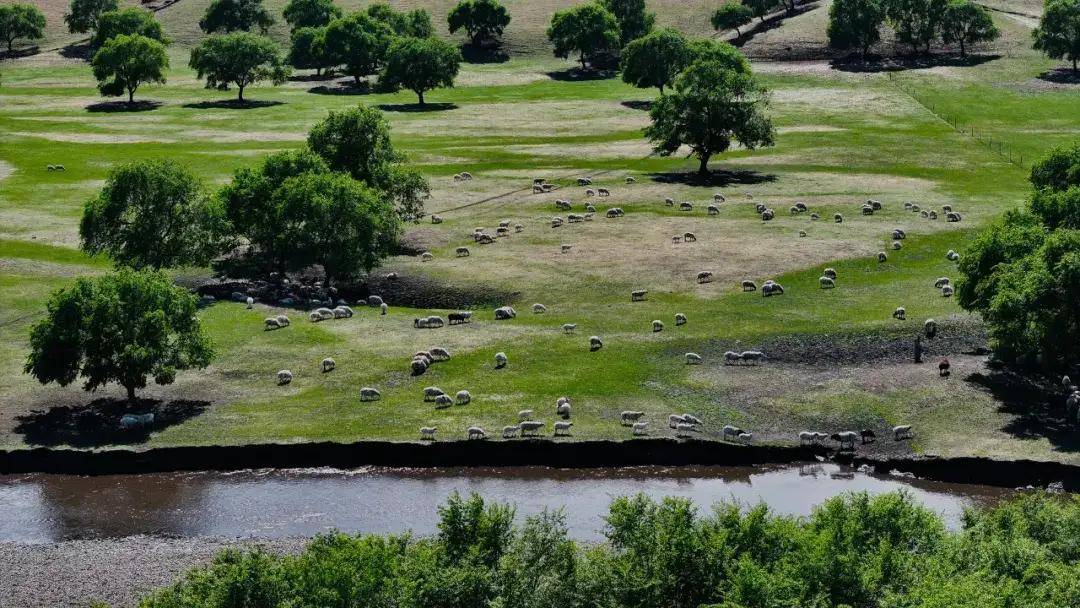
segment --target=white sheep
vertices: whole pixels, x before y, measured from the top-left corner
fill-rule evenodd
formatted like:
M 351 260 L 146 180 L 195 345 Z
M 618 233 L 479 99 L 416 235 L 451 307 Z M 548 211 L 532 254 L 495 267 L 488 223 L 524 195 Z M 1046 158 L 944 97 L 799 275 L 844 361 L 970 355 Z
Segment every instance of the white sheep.
M 951 285 L 951 280 L 947 277 L 941 277 L 936 279 L 934 283 L 934 287 L 940 289 L 947 285 Z
M 652 320 L 652 330 L 654 333 L 663 331 L 665 326 L 661 320 Z
M 714 193 L 713 198 L 714 202 L 718 203 L 722 203 L 726 201 L 726 199 L 723 194 L 719 193 Z
M 429 351 L 431 356 L 434 361 L 444 361 L 449 360 L 451 357 L 450 351 L 445 348 L 441 347 L 432 347 Z
M 933 319 L 927 319 L 924 323 L 924 332 L 925 336 L 929 339 L 933 339 L 936 335 L 938 328 L 936 321 Z
M 483 428 L 476 426 L 470 426 L 467 430 L 467 440 L 481 440 L 486 438 L 486 434 Z
M 798 233 L 798 237 L 803 238 L 807 236 L 807 234 L 805 230 L 799 230 Z
M 385 302 L 380 305 L 380 313 L 383 317 L 384 316 L 388 313 L 388 306 Z
M 742 291 L 746 292 L 751 291 L 757 291 L 757 286 L 755 282 L 751 280 L 743 280 L 741 283 Z
M 429 252 L 426 251 L 421 253 L 421 260 L 424 262 L 430 261 L 435 257 Z
M 440 387 L 434 386 L 428 386 L 423 389 L 423 397 L 424 402 L 431 402 L 435 400 L 438 396 L 446 394 Z
M 835 214 L 834 215 L 834 222 L 837 223 L 842 223 L 844 219 L 842 215 L 843 214 L 837 213 Z
M 410 369 L 414 375 L 420 375 L 426 372 L 426 371 L 429 366 L 428 360 L 421 358 L 414 358 L 410 364 Z
M 291 371 L 283 369 L 277 372 L 278 385 L 286 385 L 291 383 L 293 379 L 293 375 Z
M 670 414 L 668 417 L 668 427 L 674 429 L 680 424 L 686 424 L 685 420 L 683 419 L 682 415 L 676 414 Z
M 698 430 L 696 426 L 691 424 L 684 423 L 680 423 L 676 425 L 676 436 L 682 438 L 690 437 L 692 433 Z
M 254 304 L 254 298 L 250 297 L 246 297 L 246 308 L 248 309 L 252 309 Z
M 631 176 L 627 176 L 625 179 L 625 183 L 628 184 L 632 184 L 636 183 L 637 179 Z
M 470 255 L 470 251 L 467 247 L 461 246 L 456 248 L 455 252 L 457 257 L 467 257 Z
M 687 365 L 698 365 L 702 364 L 703 360 L 702 356 L 696 353 L 689 352 L 684 354 Z
M 625 410 L 620 413 L 620 421 L 624 426 L 639 420 L 646 414 L 642 411 Z
M 901 240 L 906 238 L 906 232 L 901 229 L 894 229 L 892 232 L 892 238 L 895 240 Z
M 569 435 L 573 422 L 569 421 L 556 421 L 553 425 L 554 431 L 553 435 L 556 436 L 565 435 Z
M 834 268 L 828 267 L 830 268 L 825 268 L 822 275 L 833 279 L 837 279 L 837 274 Z
M 437 427 L 420 427 L 420 436 L 421 440 L 429 440 L 434 441 Z
M 640 422 L 634 422 L 632 425 L 632 434 L 635 436 L 642 436 L 647 435 L 647 431 L 648 421 L 642 421 Z
M 471 401 L 471 393 L 467 390 L 461 390 L 457 392 L 455 397 L 457 405 L 468 405 Z
M 502 439 L 511 439 L 516 437 L 520 428 L 516 425 L 510 425 L 502 427 Z
M 884 263 L 886 262 L 888 258 L 886 252 L 882 251 L 877 253 L 877 259 L 879 263 Z
M 503 352 L 497 352 L 494 357 L 497 369 L 501 369 L 507 365 L 508 361 L 507 355 Z
M 265 330 L 271 330 L 278 329 L 284 326 L 279 323 L 277 319 L 272 317 L 269 317 L 264 320 Z
M 346 305 L 340 305 L 331 310 L 334 318 L 350 318 L 354 316 L 355 312 L 352 308 Z
M 532 306 L 532 310 L 534 314 L 541 314 L 546 313 L 547 309 L 545 305 L 540 303 L 536 303 Z
M 685 423 L 695 425 L 699 425 L 703 424 L 703 421 L 697 417 L 693 415 L 688 413 L 683 413 L 682 417 Z
M 572 248 L 572 245 L 568 244 L 562 244 L 560 248 L 561 249 L 561 253 L 565 254 L 570 252 Z
M 556 410 L 556 415 L 564 419 L 568 419 L 571 417 L 572 407 L 569 402 L 557 405 Z
M 941 295 L 944 297 L 951 297 L 954 293 L 954 288 L 950 285 L 946 285 L 941 288 Z
M 955 261 L 959 260 L 959 255 L 956 251 L 949 249 L 946 255 L 946 258 L 951 261 Z
M 602 197 L 608 197 L 610 196 L 610 192 L 608 189 L 604 188 L 597 188 L 596 192 L 597 196 Z
M 577 327 L 577 323 L 567 323 L 562 325 L 563 332 L 567 334 L 573 334 Z
M 515 233 L 519 233 L 523 232 L 524 228 L 525 227 L 521 224 L 519 223 L 514 225 L 514 229 Z
M 515 309 L 509 306 L 504 306 L 495 309 L 494 312 L 496 320 L 507 320 L 511 319 L 516 318 L 516 313 Z
M 334 370 L 336 367 L 336 362 L 333 358 L 327 357 L 322 360 L 321 365 L 321 369 L 323 373 L 327 373 Z
M 729 437 L 734 439 L 740 434 L 744 432 L 743 430 L 739 428 L 732 425 L 725 425 L 722 429 L 722 436 L 724 440 L 728 440 Z
M 743 351 L 740 355 L 741 360 L 748 363 L 755 364 L 765 360 L 767 358 L 764 353 L 757 351 Z
M 821 288 L 824 289 L 835 288 L 835 280 L 827 276 L 823 276 L 819 278 L 819 283 Z
M 892 428 L 894 440 L 898 441 L 904 439 L 909 439 L 913 438 L 912 425 L 899 425 Z
M 681 313 L 676 313 L 674 317 L 675 319 L 675 325 L 678 326 L 685 325 L 687 322 L 687 318 L 685 314 Z
M 892 242 L 892 249 L 895 250 L 901 250 L 903 245 L 902 245 L 901 241 L 897 240 Z
M 588 189 L 584 192 L 587 197 L 591 197 L 596 196 L 596 191 L 592 189 Z
M 442 395 L 437 395 L 434 399 L 434 406 L 438 409 L 446 408 L 451 406 L 454 404 L 454 400 L 450 396 L 445 394 L 440 394 Z
M 800 445 L 811 445 L 815 443 L 816 439 L 817 433 L 809 431 L 803 431 L 798 434 Z
M 369 387 L 362 387 L 359 392 L 360 400 L 363 401 L 376 401 L 381 399 L 381 392 L 375 388 Z
M 648 292 L 642 289 L 643 290 L 635 290 L 631 292 L 631 301 L 633 302 L 644 301 Z
M 780 284 L 776 283 L 767 283 L 763 285 L 761 290 L 763 297 L 769 297 L 775 295 L 784 295 L 784 288 Z
M 753 439 L 753 433 L 743 432 L 738 435 L 737 438 L 739 441 L 747 445 L 751 443 Z
M 544 425 L 545 427 L 545 423 L 541 421 L 535 421 L 530 420 L 526 421 L 521 421 L 518 426 L 520 430 L 522 438 L 527 435 L 531 435 L 535 436 Z
M 603 346 L 602 340 L 598 336 L 594 336 L 589 337 L 590 351 L 593 352 L 600 350 Z
M 525 409 L 518 412 L 518 416 L 519 422 L 522 421 L 530 420 L 535 412 L 531 409 Z
M 431 223 L 434 224 L 440 224 L 444 221 L 442 217 L 438 215 L 432 214 L 431 217 Z
M 698 284 L 702 284 L 712 282 L 714 275 L 713 271 L 699 271 L 696 275 L 696 280 Z
M 587 177 L 581 177 L 577 178 L 577 184 L 580 186 L 584 186 L 591 185 L 591 179 Z
M 774 210 L 770 209 L 766 209 L 761 212 L 761 219 L 764 221 L 770 221 L 774 219 L 775 215 Z
M 286 327 L 290 325 L 290 321 L 287 315 L 282 314 L 275 317 L 275 318 L 280 327 Z
M 693 205 L 690 201 L 685 201 L 679 204 L 679 211 L 686 211 L 688 212 L 693 210 Z
M 724 365 L 738 365 L 742 363 L 742 357 L 740 353 L 732 351 L 726 351 L 724 354 Z
M 903 307 L 896 307 L 892 314 L 893 318 L 900 320 L 906 320 L 906 309 Z
M 670 197 L 665 197 L 664 201 L 664 205 L 668 207 L 673 207 L 675 203 L 674 199 Z

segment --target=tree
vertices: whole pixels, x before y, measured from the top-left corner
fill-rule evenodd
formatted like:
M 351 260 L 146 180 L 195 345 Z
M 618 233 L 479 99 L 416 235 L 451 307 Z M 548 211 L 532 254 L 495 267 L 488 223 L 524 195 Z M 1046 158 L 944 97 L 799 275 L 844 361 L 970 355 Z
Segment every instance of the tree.
M 760 22 L 764 22 L 766 16 L 778 6 L 780 5 L 781 0 L 743 0 L 743 4 L 750 8 L 753 16 L 759 18 Z
M 616 17 L 601 5 L 593 3 L 555 12 L 547 32 L 547 37 L 555 46 L 554 51 L 555 57 L 566 58 L 572 52 L 578 52 L 583 69 L 587 68 L 587 63 L 601 54 L 613 52 L 619 48 L 619 27 Z
M 70 33 L 85 33 L 96 30 L 101 13 L 118 10 L 117 0 L 71 0 L 69 12 L 63 16 Z
M 334 4 L 332 0 L 289 0 L 283 10 L 284 19 L 290 26 L 293 33 L 302 28 L 317 28 L 325 26 L 333 20 L 341 17 L 343 13 L 339 7 Z
M 461 53 L 454 45 L 437 38 L 419 38 L 405 37 L 394 41 L 387 53 L 386 65 L 380 76 L 379 84 L 390 90 L 404 88 L 412 91 L 418 95 L 418 101 L 421 106 L 425 104 L 424 92 L 439 87 L 453 87 L 454 81 L 458 73 L 461 60 Z
M 353 77 L 357 84 L 363 77 L 377 72 L 394 33 L 386 23 L 374 19 L 364 13 L 356 13 L 333 21 L 326 27 L 325 40 L 325 48 L 331 65 L 343 65 L 345 73 Z
M 599 0 L 601 5 L 616 17 L 618 24 L 620 37 L 619 42 L 619 48 L 623 47 L 631 41 L 642 37 L 652 32 L 655 22 L 655 13 L 647 12 L 645 0 Z
M 751 73 L 750 63 L 740 50 L 731 44 L 723 41 L 705 38 L 691 40 L 688 44 L 688 54 L 687 65 L 700 61 L 710 61 L 719 62 L 724 68 L 747 74 Z
M 748 7 L 735 1 L 729 1 L 719 7 L 714 13 L 711 19 L 712 26 L 715 30 L 720 31 L 730 29 L 736 29 L 737 37 L 741 37 L 740 27 L 750 23 L 753 17 L 753 11 Z
M 938 36 L 947 0 L 886 0 L 885 7 L 885 14 L 895 32 L 897 40 L 912 46 L 913 51 L 917 52 L 921 49 L 928 54 L 932 43 Z
M 14 41 L 21 38 L 32 40 L 43 38 L 46 21 L 44 14 L 35 6 L 26 4 L 11 4 L 7 5 L 0 5 L 0 39 L 6 41 L 9 55 L 13 50 Z
M 97 27 L 90 41 L 90 50 L 95 51 L 103 46 L 108 40 L 121 35 L 139 35 L 165 44 L 169 43 L 160 24 L 151 12 L 140 8 L 127 8 L 114 11 L 103 12 L 99 17 Z
M 996 39 L 1001 35 L 989 13 L 985 8 L 968 0 L 951 0 L 946 6 L 942 16 L 941 29 L 942 40 L 946 44 L 959 43 L 962 57 L 966 57 L 966 46 L 980 42 L 988 42 Z
M 293 67 L 299 69 L 316 69 L 316 75 L 321 75 L 322 69 L 330 67 L 330 60 L 326 51 L 325 28 L 307 27 L 302 27 L 293 31 L 291 38 L 291 43 L 287 61 Z
M 653 142 L 655 151 L 664 156 L 673 154 L 686 145 L 700 161 L 698 174 L 704 177 L 708 175 L 708 163 L 711 157 L 727 150 L 734 139 L 748 150 L 773 144 L 774 130 L 770 121 L 763 113 L 768 101 L 766 91 L 757 83 L 752 75 L 733 70 L 718 61 L 700 60 L 690 65 L 674 82 L 674 91 L 661 96 L 649 111 L 653 123 L 645 130 L 646 137 Z
M 472 45 L 477 48 L 482 48 L 487 45 L 492 46 L 496 45 L 503 34 L 504 30 L 511 20 L 508 10 L 496 0 L 461 0 L 449 14 L 447 18 L 449 29 L 451 34 L 463 29 L 467 34 Z
M 416 9 L 406 12 L 395 11 L 389 4 L 382 2 L 375 2 L 368 6 L 365 13 L 371 18 L 387 25 L 395 35 L 422 38 L 434 36 L 434 27 L 430 14 L 424 9 Z
M 664 89 L 689 62 L 688 40 L 675 28 L 664 28 L 632 41 L 625 46 L 621 55 L 622 80 L 639 88 L 657 87 L 662 95 Z
M 871 47 L 880 40 L 880 29 L 885 17 L 885 8 L 881 0 L 834 0 L 829 11 L 829 22 L 826 30 L 830 47 L 841 50 L 858 49 L 861 56 L 865 59 Z
M 83 249 L 93 255 L 106 252 L 118 266 L 162 268 L 205 265 L 222 250 L 222 214 L 206 194 L 203 184 L 191 171 L 169 160 L 144 160 L 122 165 L 112 170 L 101 192 L 85 204 L 79 231 Z
M 151 82 L 164 84 L 166 80 L 165 73 L 169 65 L 168 55 L 164 46 L 161 42 L 135 34 L 117 36 L 107 41 L 94 55 L 92 59 L 93 74 L 98 83 L 99 92 L 106 96 L 120 96 L 126 91 L 128 95 L 128 103 L 134 103 L 133 95 L 141 84 Z
M 1080 59 L 1080 0 L 1045 0 L 1043 13 L 1038 27 L 1032 32 L 1035 49 L 1041 51 L 1050 59 L 1065 59 L 1071 61 L 1073 73 L 1080 73 L 1078 66 Z
M 197 71 L 197 77 L 206 80 L 206 87 L 226 90 L 230 84 L 238 87 L 238 102 L 244 102 L 243 94 L 245 87 L 263 80 L 269 80 L 275 85 L 285 83 L 290 69 L 284 64 L 278 46 L 267 37 L 245 32 L 233 33 L 208 37 L 191 50 L 189 66 Z
M 23 370 L 43 384 L 54 382 L 65 387 L 80 377 L 84 379 L 83 390 L 94 391 L 99 387 L 114 382 L 125 387 L 129 401 L 135 400 L 135 391 L 145 387 L 150 376 L 159 385 L 171 384 L 179 370 L 207 367 L 212 359 L 214 352 L 196 314 L 197 299 L 185 290 L 174 285 L 164 272 L 122 269 L 97 278 L 80 278 L 70 287 L 53 292 L 47 305 L 47 316 L 32 327 L 30 334 L 30 352 Z
M 212 0 L 199 24 L 200 28 L 208 34 L 217 32 L 230 33 L 240 31 L 248 31 L 257 26 L 264 35 L 275 22 L 274 18 L 263 5 L 261 0 Z

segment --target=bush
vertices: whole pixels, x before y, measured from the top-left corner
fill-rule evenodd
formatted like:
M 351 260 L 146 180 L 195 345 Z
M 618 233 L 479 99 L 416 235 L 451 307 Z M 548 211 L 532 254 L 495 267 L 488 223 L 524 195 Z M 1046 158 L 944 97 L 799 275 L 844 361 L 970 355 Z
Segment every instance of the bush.
M 617 19 L 612 13 L 599 4 L 587 4 L 556 12 L 547 31 L 547 37 L 554 45 L 554 55 L 565 59 L 571 52 L 577 52 L 583 69 L 587 68 L 590 61 L 600 60 L 603 55 L 616 53 L 619 47 L 620 33 Z
M 753 11 L 748 7 L 735 1 L 729 1 L 719 7 L 712 16 L 711 21 L 713 28 L 718 31 L 732 29 L 736 29 L 737 37 L 741 37 L 740 27 L 750 23 L 753 17 Z
M 835 0 L 830 8 L 827 33 L 830 47 L 841 50 L 857 49 L 864 59 L 870 48 L 880 40 L 880 29 L 885 17 L 885 10 L 882 0 Z
M 419 106 L 425 105 L 424 93 L 429 90 L 441 87 L 452 87 L 459 70 L 461 59 L 461 53 L 455 46 L 437 38 L 423 38 L 403 37 L 395 41 L 387 52 L 386 64 L 380 76 L 379 85 L 387 90 L 408 89 L 417 94 Z
M 342 17 L 342 10 L 334 4 L 332 0 L 289 0 L 283 10 L 283 17 L 294 32 L 302 28 L 317 28 L 325 26 L 333 20 Z
M 99 17 L 97 27 L 90 40 L 90 51 L 95 51 L 103 46 L 109 40 L 120 35 L 139 35 L 168 45 L 169 41 L 164 34 L 162 27 L 151 12 L 140 8 L 127 8 L 119 10 L 104 12 Z
M 510 23 L 511 18 L 506 8 L 496 0 L 462 0 L 448 15 L 447 19 L 449 30 L 451 34 L 463 29 L 468 35 L 472 45 L 478 48 L 496 45 L 503 34 L 505 27 Z
M 249 31 L 257 26 L 264 35 L 276 21 L 262 4 L 262 0 L 212 0 L 199 24 L 200 28 L 208 34 L 217 32 L 228 33 L 243 31 Z
M 14 41 L 21 38 L 29 40 L 43 39 L 46 20 L 44 15 L 36 6 L 25 4 L 6 4 L 0 6 L 0 40 L 5 40 L 9 55 L 13 50 Z
M 118 10 L 117 0 L 71 0 L 69 12 L 64 15 L 64 19 L 67 24 L 70 33 L 87 33 L 95 30 L 101 14 L 110 11 Z
M 189 66 L 197 72 L 198 78 L 205 79 L 207 87 L 226 91 L 231 84 L 238 88 L 238 102 L 244 102 L 243 92 L 245 88 L 260 81 L 268 80 L 276 86 L 285 82 L 289 73 L 276 44 L 268 38 L 246 32 L 240 32 L 208 37 L 191 50 Z

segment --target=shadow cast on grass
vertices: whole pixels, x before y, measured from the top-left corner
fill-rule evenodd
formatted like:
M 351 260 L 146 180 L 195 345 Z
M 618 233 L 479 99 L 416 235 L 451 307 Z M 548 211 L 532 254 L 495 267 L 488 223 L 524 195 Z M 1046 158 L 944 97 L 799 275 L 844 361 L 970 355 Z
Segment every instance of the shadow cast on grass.
M 628 100 L 620 102 L 621 105 L 630 109 L 645 111 L 651 110 L 653 101 L 647 100 Z
M 63 47 L 58 52 L 62 57 L 72 59 L 79 59 L 89 61 L 92 56 L 89 41 L 80 41 Z
M 85 109 L 89 112 L 94 113 L 112 113 L 152 111 L 161 107 L 163 103 L 159 101 L 145 100 L 140 100 L 133 102 L 121 101 L 101 102 L 88 105 Z
M 418 103 L 402 104 L 380 104 L 376 107 L 382 111 L 393 112 L 437 112 L 457 109 L 459 107 L 456 103 L 426 103 L 422 105 Z
M 711 170 L 708 175 L 703 176 L 695 171 L 681 172 L 657 173 L 651 174 L 651 178 L 654 182 L 669 184 L 679 184 L 699 186 L 721 187 L 731 185 L 752 185 L 777 181 L 777 176 L 773 174 L 765 174 L 752 170 Z
M 17 59 L 31 56 L 39 53 L 41 49 L 37 46 L 20 48 L 7 51 L 5 46 L 4 51 L 0 51 L 0 59 Z
M 481 64 L 504 63 L 509 61 L 510 57 L 509 53 L 501 47 L 486 48 L 482 47 L 478 47 L 471 44 L 466 44 L 461 47 L 462 56 L 465 62 L 473 64 Z
M 792 11 L 785 10 L 769 17 L 762 21 L 757 21 L 754 28 L 743 31 L 729 42 L 734 46 L 740 48 L 753 39 L 756 35 L 765 33 L 774 29 L 781 27 L 787 19 L 795 17 L 815 9 L 820 6 L 818 2 L 809 2 L 799 5 Z
M 563 70 L 547 72 L 547 76 L 556 81 L 574 82 L 604 80 L 613 78 L 619 74 L 614 70 L 592 69 L 584 69 L 577 67 Z
M 362 95 L 367 95 L 373 93 L 373 88 L 369 82 L 363 81 L 356 83 L 350 81 L 348 82 L 340 82 L 330 85 L 322 85 L 313 87 L 307 90 L 310 93 L 324 95 L 337 95 L 341 96 Z
M 141 399 L 132 404 L 125 399 L 99 398 L 81 406 L 55 406 L 43 411 L 34 411 L 17 417 L 14 432 L 23 436 L 25 442 L 30 445 L 51 447 L 63 445 L 79 448 L 90 448 L 108 445 L 141 444 L 149 440 L 150 434 L 181 423 L 203 413 L 210 404 L 206 401 L 176 400 L 167 402 L 151 399 Z M 153 424 L 134 428 L 123 428 L 120 424 L 120 418 L 127 413 L 136 414 L 154 413 Z
M 999 411 L 1011 414 L 1016 417 L 1001 429 L 1019 439 L 1046 439 L 1058 450 L 1064 452 L 1080 452 L 1080 430 L 1067 420 L 1065 405 L 1066 395 L 1060 390 L 1060 386 L 1044 384 L 1028 376 L 1004 368 L 985 373 L 973 373 L 963 380 L 987 390 L 1000 402 Z
M 231 109 L 244 110 L 262 108 L 284 105 L 285 102 L 274 100 L 247 100 L 241 101 L 234 99 L 226 100 L 197 102 L 185 103 L 182 107 L 189 109 Z
M 1074 71 L 1070 68 L 1064 67 L 1045 71 L 1038 75 L 1038 79 L 1057 84 L 1071 84 L 1080 85 L 1080 72 Z
M 886 57 L 871 55 L 864 59 L 857 57 L 849 57 L 832 60 L 829 65 L 835 70 L 856 73 L 895 72 L 916 69 L 924 69 L 936 67 L 972 67 L 1001 58 L 1000 54 L 986 54 L 961 56 L 948 54 L 932 54 L 928 55 L 914 55 L 894 57 Z

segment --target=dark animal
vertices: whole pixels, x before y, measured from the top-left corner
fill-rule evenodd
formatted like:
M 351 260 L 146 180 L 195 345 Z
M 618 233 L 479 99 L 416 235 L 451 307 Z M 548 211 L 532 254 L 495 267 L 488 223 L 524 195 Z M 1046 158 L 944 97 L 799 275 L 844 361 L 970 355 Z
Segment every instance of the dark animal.
M 862 443 L 864 444 L 872 442 L 876 440 L 876 435 L 874 431 L 870 429 L 864 429 L 860 431 L 860 435 Z
M 939 376 L 943 377 L 947 377 L 951 374 L 950 370 L 951 364 L 947 358 L 942 358 L 938 365 Z

